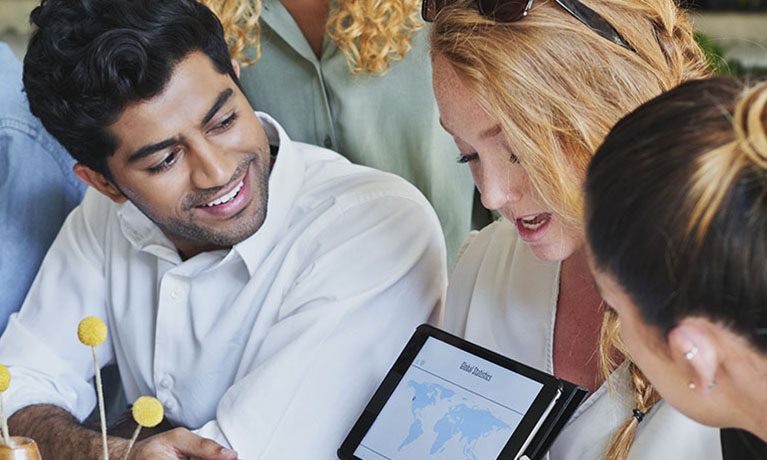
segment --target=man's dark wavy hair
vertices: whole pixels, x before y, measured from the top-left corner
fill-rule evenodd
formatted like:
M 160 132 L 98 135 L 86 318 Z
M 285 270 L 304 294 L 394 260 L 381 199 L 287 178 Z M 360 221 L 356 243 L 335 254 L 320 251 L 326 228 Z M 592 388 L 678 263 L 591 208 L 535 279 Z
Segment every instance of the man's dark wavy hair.
M 24 61 L 23 79 L 31 110 L 77 161 L 106 176 L 111 177 L 105 160 L 115 152 L 118 140 L 107 130 L 130 104 L 152 98 L 160 94 L 169 80 L 175 66 L 191 52 L 200 51 L 206 54 L 220 73 L 227 74 L 238 84 L 229 55 L 222 27 L 218 19 L 209 9 L 193 0 L 45 0 L 31 13 L 31 21 L 37 28 L 32 37 Z

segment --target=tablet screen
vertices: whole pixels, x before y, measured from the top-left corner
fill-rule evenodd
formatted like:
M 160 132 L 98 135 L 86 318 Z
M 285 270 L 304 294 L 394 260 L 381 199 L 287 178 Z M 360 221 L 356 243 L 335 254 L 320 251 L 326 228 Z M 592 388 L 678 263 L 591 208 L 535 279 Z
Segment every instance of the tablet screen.
M 463 459 L 496 459 L 545 385 L 432 337 L 428 337 L 354 452 L 354 456 L 362 460 Z

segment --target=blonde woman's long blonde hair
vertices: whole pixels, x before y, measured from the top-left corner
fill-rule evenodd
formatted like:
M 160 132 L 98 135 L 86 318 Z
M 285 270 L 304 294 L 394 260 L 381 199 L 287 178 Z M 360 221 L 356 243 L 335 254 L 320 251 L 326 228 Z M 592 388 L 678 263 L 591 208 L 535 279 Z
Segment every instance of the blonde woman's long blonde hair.
M 574 228 L 582 228 L 584 201 L 582 183 L 590 159 L 613 125 L 637 106 L 684 81 L 708 76 L 710 72 L 704 56 L 694 39 L 691 24 L 673 0 L 584 0 L 585 4 L 607 19 L 634 48 L 635 52 L 608 41 L 577 20 L 552 0 L 537 0 L 528 16 L 518 22 L 498 23 L 479 15 L 474 0 L 461 0 L 438 13 L 430 35 L 432 53 L 447 59 L 466 86 L 501 126 L 509 144 L 530 178 L 532 186 L 555 214 Z M 614 435 L 606 454 L 608 460 L 625 460 L 639 419 L 627 413 L 627 421 Z M 627 365 L 635 388 L 636 408 L 646 414 L 659 399 L 658 394 L 632 362 Z M 616 316 L 606 315 L 600 343 L 606 377 L 615 368 L 608 358 L 614 349 L 621 350 Z
M 392 62 L 403 59 L 412 47 L 412 34 L 423 26 L 420 20 L 420 0 L 340 0 L 331 2 L 330 12 L 326 25 L 326 33 L 345 55 L 350 72 L 356 75 L 365 72 L 373 76 L 381 76 L 386 74 Z M 232 56 L 246 65 L 255 63 L 260 57 L 260 33 L 259 18 L 261 10 L 261 0 L 200 0 L 218 15 L 222 23 Z M 244 51 L 251 48 L 255 50 L 255 57 L 251 59 L 245 56 Z

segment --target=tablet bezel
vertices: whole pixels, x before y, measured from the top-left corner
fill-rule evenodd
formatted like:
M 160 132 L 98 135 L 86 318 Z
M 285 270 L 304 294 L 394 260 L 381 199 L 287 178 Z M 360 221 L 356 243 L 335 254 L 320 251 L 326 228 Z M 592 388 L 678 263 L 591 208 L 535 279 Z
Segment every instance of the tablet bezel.
M 523 364 L 427 324 L 418 327 L 387 374 L 338 450 L 338 457 L 342 460 L 363 460 L 353 454 L 381 411 L 428 338 L 432 337 L 544 385 L 541 389 L 528 410 L 498 456 L 496 460 L 512 460 L 516 454 L 520 453 L 525 443 L 529 438 L 539 419 L 545 416 L 552 403 L 562 391 L 562 383 L 558 378 Z

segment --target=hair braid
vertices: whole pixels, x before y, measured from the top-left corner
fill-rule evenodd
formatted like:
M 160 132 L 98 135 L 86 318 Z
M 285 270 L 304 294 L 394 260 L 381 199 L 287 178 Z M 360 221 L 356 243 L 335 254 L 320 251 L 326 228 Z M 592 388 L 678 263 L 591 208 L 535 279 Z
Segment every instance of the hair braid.
M 610 390 L 612 393 L 612 385 L 609 377 L 617 364 L 613 358 L 615 350 L 630 360 L 620 336 L 620 322 L 618 316 L 611 310 L 606 310 L 600 334 L 600 362 L 603 374 Z M 654 387 L 635 364 L 629 360 L 628 367 L 633 387 L 635 408 L 643 414 L 648 413 L 661 397 Z M 632 413 L 629 418 L 618 428 L 611 439 L 605 459 L 610 460 L 625 460 L 632 445 L 640 420 Z

